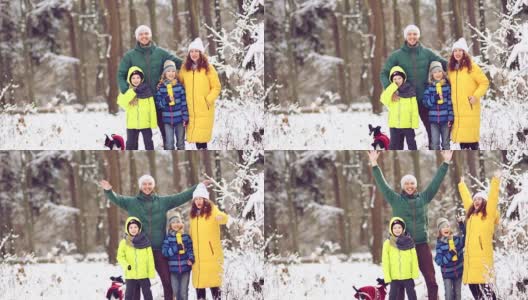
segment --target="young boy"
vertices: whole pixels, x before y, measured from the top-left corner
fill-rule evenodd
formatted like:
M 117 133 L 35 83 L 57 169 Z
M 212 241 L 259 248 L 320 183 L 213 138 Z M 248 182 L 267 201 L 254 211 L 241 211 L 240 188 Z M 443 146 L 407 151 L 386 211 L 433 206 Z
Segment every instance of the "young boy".
M 414 242 L 410 235 L 405 230 L 405 223 L 403 219 L 398 217 L 393 217 L 389 224 L 390 237 L 383 243 L 382 258 L 382 263 L 385 283 L 390 283 L 390 287 L 389 300 L 403 299 L 406 292 L 408 300 L 416 300 L 417 298 L 414 288 L 414 279 L 418 279 L 418 260 Z
M 138 142 L 139 134 L 142 134 L 145 146 L 145 150 L 154 150 L 152 138 L 152 129 L 157 127 L 157 117 L 153 94 L 148 84 L 144 82 L 144 76 L 143 71 L 138 67 L 134 66 L 129 69 L 127 80 L 130 86 L 128 90 L 123 94 L 118 95 L 117 104 L 124 109 L 126 113 L 127 125 L 127 131 L 126 150 L 138 150 Z
M 153 253 L 150 242 L 145 234 L 141 232 L 142 225 L 139 219 L 135 217 L 129 217 L 126 222 L 125 229 L 126 235 L 124 239 L 120 242 L 117 253 L 117 260 L 123 269 L 123 273 L 125 274 L 126 284 L 125 300 L 134 299 L 139 299 L 141 290 L 144 300 L 152 300 L 153 298 L 150 288 L 150 282 L 149 278 L 155 278 L 155 269 Z
M 390 142 L 389 150 L 403 150 L 404 144 L 404 140 L 407 140 L 407 146 L 408 150 L 417 150 L 414 129 L 418 129 L 419 115 L 415 89 L 406 79 L 406 72 L 399 66 L 394 66 L 390 72 L 390 78 L 391 84 L 385 89 L 381 95 L 381 102 L 388 108 L 389 114 Z
M 161 115 L 165 130 L 165 141 L 164 150 L 175 150 L 174 141 L 176 136 L 176 145 L 178 150 L 185 150 L 185 128 L 189 120 L 185 89 L 181 83 L 177 80 L 176 65 L 171 59 L 164 62 L 163 73 L 157 88 L 155 99 L 157 109 L 161 111 Z
M 171 274 L 171 283 L 174 296 L 179 300 L 188 300 L 188 287 L 192 265 L 195 260 L 193 250 L 193 246 L 191 238 L 188 234 L 184 233 L 184 226 L 180 211 L 168 212 L 167 234 L 163 242 L 162 249 L 162 254 L 169 259 L 169 267 Z
M 447 218 L 439 218 L 437 222 L 439 233 L 436 246 L 436 251 L 435 260 L 436 264 L 440 266 L 444 283 L 445 295 L 446 300 L 461 300 L 461 288 L 463 271 L 465 239 L 465 226 L 463 220 L 464 216 L 458 219 L 458 223 L 460 231 L 460 235 L 454 236 Z
M 453 123 L 454 117 L 451 95 L 451 90 L 449 82 L 447 80 L 447 75 L 443 70 L 441 63 L 437 61 L 433 61 L 430 65 L 429 72 L 429 81 L 424 93 L 423 101 L 423 105 L 429 109 L 428 115 L 431 129 L 431 150 L 440 150 L 440 139 L 443 150 L 450 150 L 450 129 Z

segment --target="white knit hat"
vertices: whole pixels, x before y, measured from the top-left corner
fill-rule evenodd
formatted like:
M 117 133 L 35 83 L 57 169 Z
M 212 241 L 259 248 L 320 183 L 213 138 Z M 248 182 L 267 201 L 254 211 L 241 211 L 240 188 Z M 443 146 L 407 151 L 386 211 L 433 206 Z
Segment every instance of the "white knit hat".
M 139 40 L 139 35 L 144 32 L 148 32 L 150 37 L 151 35 L 152 37 L 152 33 L 151 28 L 145 25 L 141 25 L 136 28 L 135 33 L 136 40 Z
M 417 181 L 416 177 L 410 174 L 406 174 L 408 175 L 403 176 L 400 183 L 401 183 L 401 188 L 403 189 L 405 182 L 412 181 L 417 185 Z
M 420 37 L 420 30 L 416 25 L 412 24 L 407 26 L 406 26 L 404 30 L 404 39 L 406 39 L 408 33 L 412 31 L 417 32 L 418 38 Z
M 460 38 L 460 39 L 456 41 L 453 45 L 452 50 L 453 52 L 456 49 L 461 49 L 465 51 L 467 53 L 469 52 L 469 48 L 467 43 L 465 39 L 464 38 Z
M 146 174 L 142 176 L 138 179 L 138 183 L 141 188 L 143 182 L 148 181 L 152 181 L 154 187 L 155 185 L 155 181 L 153 177 L 150 175 Z
M 189 53 L 191 50 L 198 50 L 203 53 L 204 53 L 205 49 L 202 41 L 200 38 L 196 38 L 195 40 L 191 42 L 188 49 Z
M 207 199 L 209 199 L 209 193 L 206 187 L 203 183 L 199 183 L 193 193 L 193 199 L 200 197 Z
M 472 199 L 473 199 L 473 201 L 477 198 L 481 198 L 487 201 L 488 199 L 488 198 L 486 193 L 482 191 L 481 191 L 479 192 L 478 192 L 474 195 Z

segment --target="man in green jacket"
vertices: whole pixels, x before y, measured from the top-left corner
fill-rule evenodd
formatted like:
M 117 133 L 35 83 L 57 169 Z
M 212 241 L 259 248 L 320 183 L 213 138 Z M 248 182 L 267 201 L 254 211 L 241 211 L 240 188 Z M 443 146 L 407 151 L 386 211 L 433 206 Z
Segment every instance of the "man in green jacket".
M 415 177 L 411 175 L 405 175 L 401 181 L 401 193 L 394 191 L 387 183 L 383 176 L 381 169 L 378 167 L 377 162 L 380 152 L 374 151 L 369 151 L 368 155 L 373 168 L 373 174 L 376 185 L 392 208 L 392 217 L 399 217 L 403 219 L 406 224 L 406 229 L 415 241 L 419 267 L 421 272 L 425 279 L 428 291 L 428 299 L 438 299 L 438 286 L 436 282 L 432 255 L 431 250 L 428 244 L 428 217 L 427 215 L 428 205 L 434 197 L 438 190 L 448 170 L 448 165 L 451 160 L 453 151 L 441 151 L 444 161 L 437 171 L 432 181 L 423 192 L 417 192 L 417 182 Z
M 170 210 L 192 200 L 192 195 L 197 185 L 195 185 L 185 191 L 178 194 L 164 196 L 160 196 L 154 193 L 155 181 L 153 177 L 149 175 L 144 175 L 138 179 L 140 190 L 136 196 L 127 196 L 119 195 L 112 191 L 112 187 L 108 181 L 104 180 L 100 181 L 100 185 L 104 190 L 106 198 L 121 208 L 127 211 L 129 217 L 138 217 L 142 224 L 142 232 L 146 234 L 150 241 L 153 250 L 155 267 L 158 274 L 162 282 L 164 293 L 164 299 L 172 299 L 172 291 L 169 266 L 167 258 L 163 256 L 161 250 L 166 228 L 166 213 Z M 205 180 L 202 182 L 207 186 L 211 181 Z
M 391 53 L 384 65 L 380 74 L 380 80 L 385 90 L 390 85 L 389 76 L 389 72 L 395 66 L 399 66 L 403 68 L 407 75 L 407 80 L 415 86 L 420 118 L 426 129 L 428 138 L 428 146 L 430 149 L 431 133 L 428 117 L 428 109 L 424 106 L 422 102 L 428 78 L 429 67 L 432 61 L 440 61 L 445 71 L 447 68 L 447 61 L 433 52 L 431 49 L 425 47 L 419 42 L 420 32 L 419 28 L 414 25 L 408 25 L 404 31 L 404 35 L 405 41 L 402 47 Z M 398 100 L 398 96 L 394 95 L 394 100 Z
M 117 76 L 120 92 L 124 94 L 128 90 L 127 75 L 128 71 L 132 66 L 136 66 L 143 70 L 145 77 L 145 81 L 150 87 L 153 95 L 156 95 L 157 85 L 162 75 L 163 67 L 163 63 L 167 60 L 173 60 L 179 70 L 182 64 L 182 59 L 170 53 L 166 50 L 157 46 L 152 40 L 152 36 L 151 29 L 145 25 L 140 25 L 135 31 L 135 35 L 137 42 L 135 47 L 126 52 L 120 62 Z M 157 118 L 158 124 L 162 137 L 165 146 L 165 137 L 164 126 L 162 122 L 161 111 L 157 110 Z

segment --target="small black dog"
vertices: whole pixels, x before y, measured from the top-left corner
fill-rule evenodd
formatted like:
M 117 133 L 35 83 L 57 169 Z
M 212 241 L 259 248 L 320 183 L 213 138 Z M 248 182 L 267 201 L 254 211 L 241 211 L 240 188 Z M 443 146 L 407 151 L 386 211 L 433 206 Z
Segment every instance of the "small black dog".
M 125 150 L 125 143 L 123 137 L 122 137 L 119 135 L 115 134 L 111 134 L 111 137 L 105 134 L 106 137 L 104 145 L 112 150 L 113 150 L 114 146 L 121 149 L 121 150 Z
M 381 149 L 389 150 L 389 147 L 390 141 L 389 137 L 381 132 L 381 127 L 379 126 L 373 127 L 370 123 L 369 125 L 369 135 L 373 135 L 374 141 L 375 142 L 371 144 L 374 149 L 374 150 Z
M 357 288 L 353 286 L 353 289 L 357 292 L 353 295 L 355 299 L 366 300 L 384 300 L 387 294 L 386 287 L 388 284 L 384 282 L 384 280 L 380 278 L 377 278 L 376 281 L 378 282 L 377 286 L 365 286 L 358 289 Z
M 124 296 L 123 290 L 122 288 L 125 283 L 122 278 L 122 276 L 114 277 L 113 276 L 109 278 L 112 282 L 112 283 L 111 287 L 107 290 L 106 298 L 107 300 L 116 299 L 123 300 Z

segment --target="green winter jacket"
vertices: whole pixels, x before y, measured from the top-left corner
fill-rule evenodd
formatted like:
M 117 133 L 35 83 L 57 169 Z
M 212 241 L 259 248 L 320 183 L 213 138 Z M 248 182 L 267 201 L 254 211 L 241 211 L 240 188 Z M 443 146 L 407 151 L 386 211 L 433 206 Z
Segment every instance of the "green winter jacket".
M 143 48 L 140 45 L 138 41 L 135 47 L 126 52 L 120 62 L 117 76 L 120 92 L 124 93 L 128 90 L 127 77 L 128 70 L 133 66 L 137 66 L 143 70 L 144 70 L 145 80 L 151 88 L 153 94 L 156 94 L 156 87 L 161 77 L 163 69 L 163 65 L 166 60 L 171 60 L 175 62 L 177 68 L 180 69 L 182 61 L 179 57 L 173 55 L 166 50 L 157 46 L 154 42 L 151 41 L 151 46 Z
M 164 196 L 160 196 L 156 194 L 146 195 L 141 192 L 135 196 L 127 196 L 119 195 L 110 190 L 105 190 L 105 196 L 112 202 L 128 212 L 129 216 L 134 216 L 139 218 L 142 224 L 142 232 L 147 235 L 151 242 L 153 250 L 161 250 L 166 230 L 166 214 L 168 210 L 172 209 L 192 200 L 192 195 L 196 187 L 196 185 L 179 194 Z
M 392 82 L 381 94 L 381 101 L 387 108 L 389 112 L 389 128 L 408 128 L 417 129 L 419 126 L 419 114 L 417 101 L 416 97 L 400 97 L 398 101 L 392 101 L 393 94 L 399 89 L 395 82 Z M 396 66 L 391 69 L 390 74 L 392 74 L 397 71 L 401 72 L 405 74 L 405 72 L 400 66 Z
M 428 205 L 437 192 L 448 170 L 448 164 L 444 162 L 438 169 L 432 181 L 423 192 L 417 192 L 412 195 L 409 195 L 403 192 L 400 194 L 391 189 L 384 178 L 380 168 L 377 166 L 373 166 L 373 173 L 376 185 L 382 193 L 386 201 L 392 206 L 392 217 L 401 217 L 406 224 L 406 229 L 412 237 L 416 244 L 428 243 L 428 218 L 427 214 L 428 210 Z
M 416 89 L 418 104 L 421 105 L 426 85 L 428 80 L 430 63 L 433 61 L 438 61 L 442 63 L 444 70 L 447 70 L 447 61 L 434 53 L 431 49 L 423 47 L 420 43 L 415 47 L 409 47 L 406 42 L 401 48 L 395 51 L 389 56 L 382 69 L 380 75 L 380 79 L 384 89 L 388 87 L 390 83 L 389 77 L 391 69 L 395 66 L 400 66 L 407 72 L 407 79 Z
M 382 250 L 382 264 L 385 283 L 389 283 L 394 280 L 398 280 L 417 279 L 419 276 L 419 271 L 417 253 L 415 248 L 404 250 L 399 250 L 396 246 L 391 244 L 390 238 L 384 242 Z M 397 220 L 403 221 L 401 218 L 395 217 L 391 219 L 389 226 L 389 232 L 394 221 Z
M 128 242 L 125 237 L 120 243 L 117 252 L 117 260 L 122 268 L 125 279 L 138 279 L 155 278 L 156 271 L 155 270 L 154 258 L 151 246 L 140 249 L 136 248 Z M 139 221 L 141 223 L 139 219 L 135 217 L 129 217 L 125 224 L 125 231 L 127 235 L 129 234 L 127 229 L 130 221 L 135 220 Z

